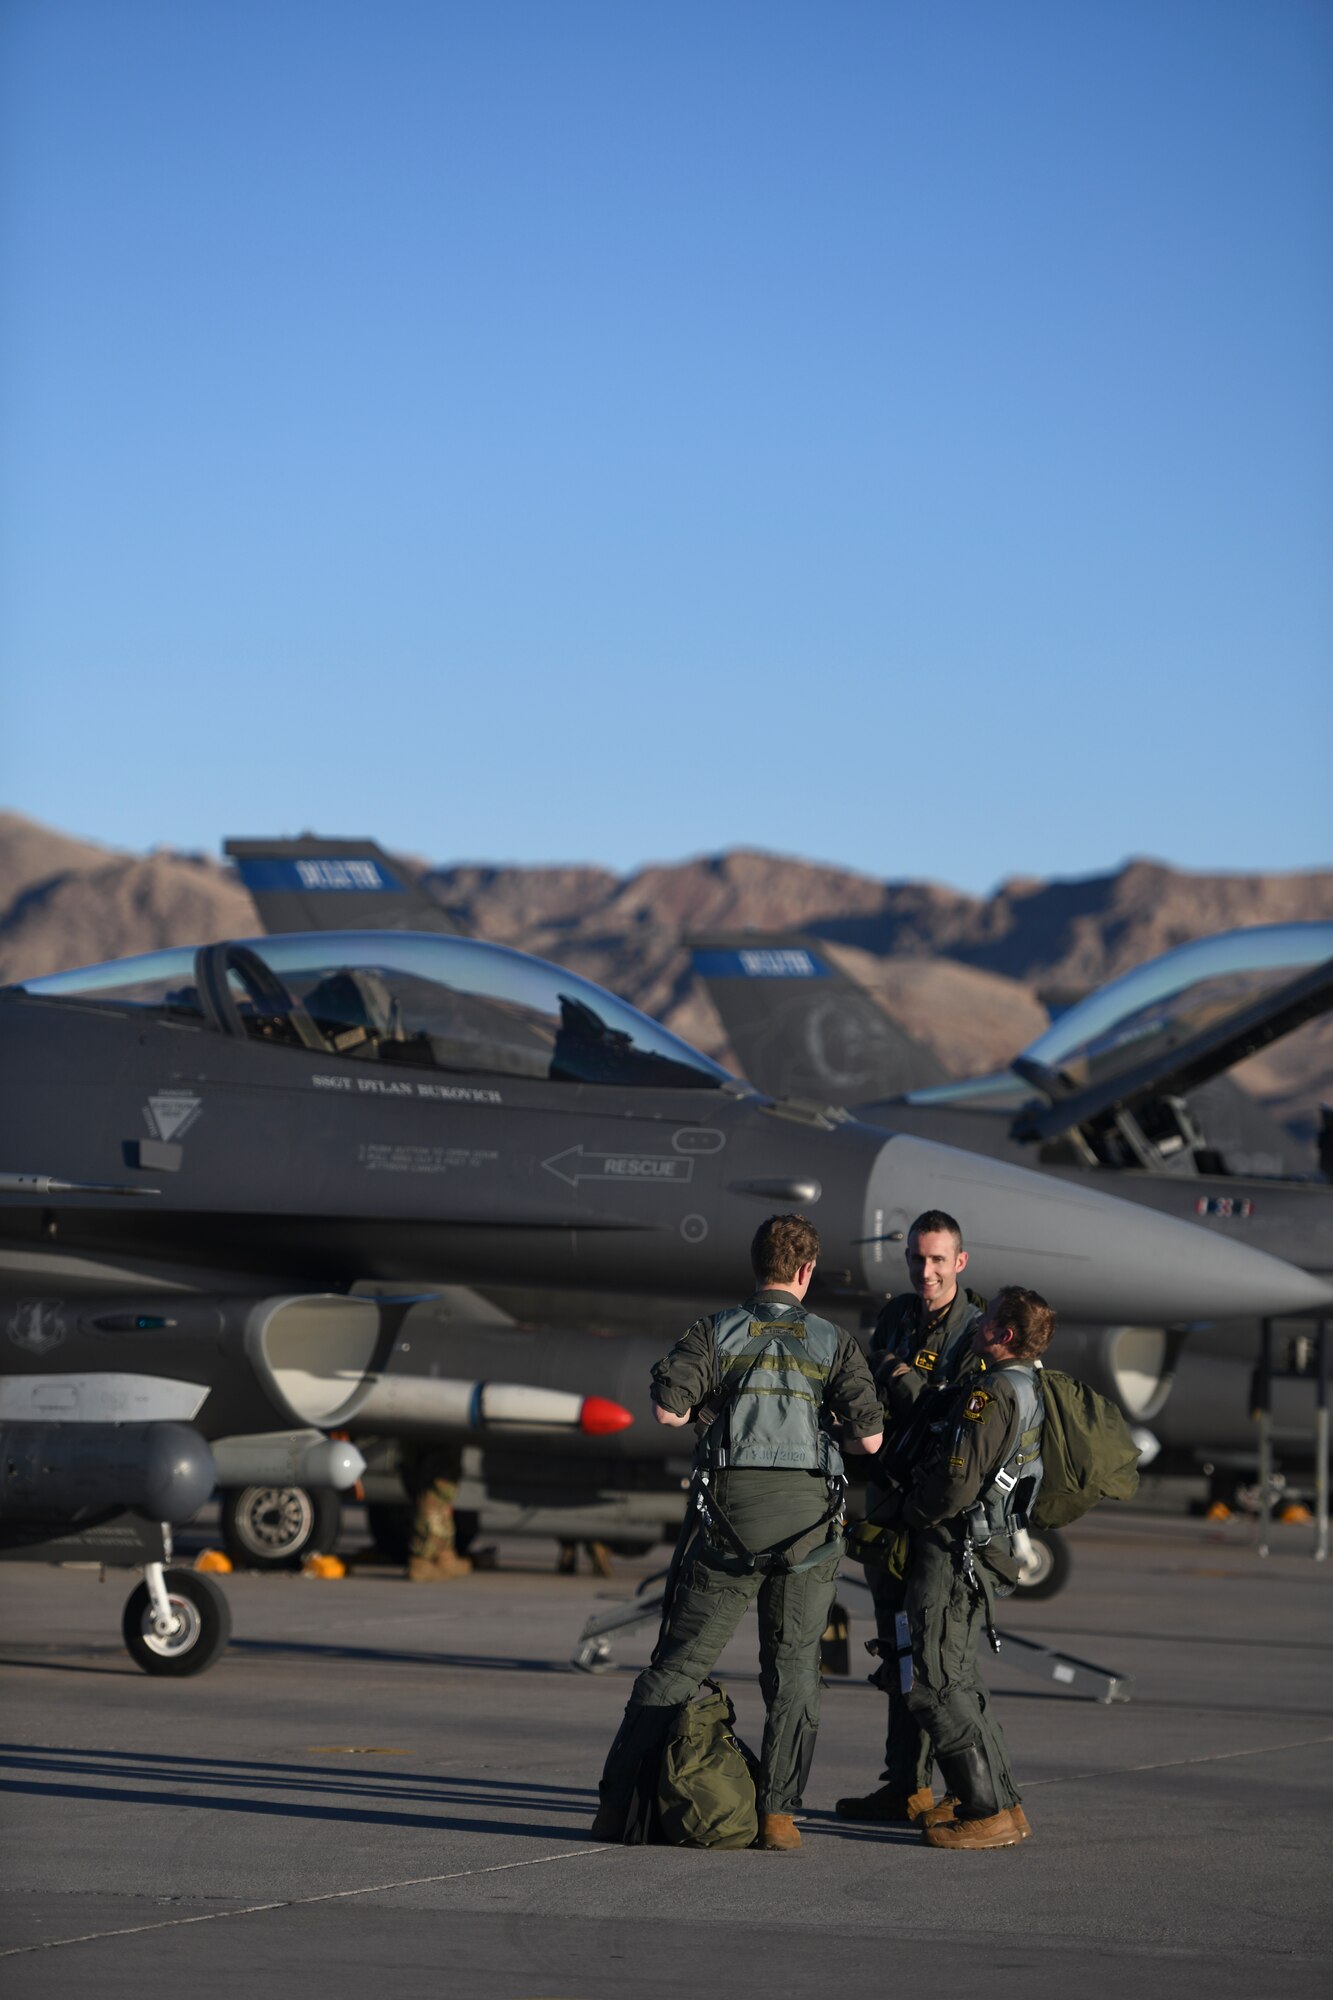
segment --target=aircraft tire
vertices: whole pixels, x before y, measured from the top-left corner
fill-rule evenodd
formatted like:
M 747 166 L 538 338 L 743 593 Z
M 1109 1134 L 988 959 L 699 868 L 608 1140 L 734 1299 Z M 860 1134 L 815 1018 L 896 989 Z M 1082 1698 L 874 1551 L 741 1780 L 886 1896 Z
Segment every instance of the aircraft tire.
M 1071 1558 L 1064 1536 L 1056 1529 L 1028 1530 L 1033 1549 L 1033 1560 L 1019 1575 L 1017 1586 L 1019 1596 L 1031 1600 L 1053 1597 L 1066 1585 L 1071 1569 Z
M 223 1490 L 221 1510 L 221 1530 L 225 1551 L 237 1567 L 261 1570 L 296 1569 L 307 1555 L 327 1553 L 336 1543 L 341 1525 L 341 1500 L 334 1489 L 253 1485 Z
M 147 1583 L 141 1582 L 127 1600 L 122 1617 L 122 1633 L 127 1649 L 138 1668 L 153 1676 L 182 1677 L 202 1673 L 214 1664 L 230 1638 L 231 1614 L 227 1597 L 212 1577 L 186 1570 L 168 1568 L 164 1573 L 167 1592 L 179 1623 L 177 1632 L 164 1639 L 154 1632 L 152 1605 Z

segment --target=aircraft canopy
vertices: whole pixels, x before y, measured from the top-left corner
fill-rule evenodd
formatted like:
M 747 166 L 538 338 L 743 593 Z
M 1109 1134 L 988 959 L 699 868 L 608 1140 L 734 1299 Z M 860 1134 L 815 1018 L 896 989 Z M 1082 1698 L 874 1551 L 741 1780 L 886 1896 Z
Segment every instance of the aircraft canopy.
M 22 990 L 38 996 L 193 1018 L 220 1032 L 333 1056 L 444 1071 L 659 1088 L 739 1088 L 726 1071 L 630 1005 L 562 968 L 494 943 L 438 934 L 375 931 L 306 933 L 174 949 L 22 982 Z
M 1196 940 L 1166 953 L 1105 985 L 1063 1013 L 1021 1053 L 1027 1063 L 1062 1073 L 1073 1085 L 1086 1085 L 1182 1045 L 1205 1028 L 1219 1027 L 1288 983 L 1297 974 L 1333 959 L 1333 923 L 1295 923 L 1238 930 Z M 913 1103 L 1019 1099 L 1031 1096 L 1031 1084 L 1009 1069 L 992 1076 L 911 1093 Z

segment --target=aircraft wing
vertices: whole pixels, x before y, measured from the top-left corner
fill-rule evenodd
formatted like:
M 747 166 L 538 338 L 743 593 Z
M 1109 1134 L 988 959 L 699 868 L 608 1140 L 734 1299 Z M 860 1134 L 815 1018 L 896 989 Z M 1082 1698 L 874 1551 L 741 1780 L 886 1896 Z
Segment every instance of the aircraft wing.
M 1045 1106 L 1028 1106 L 1015 1122 L 1014 1137 L 1044 1143 L 1076 1128 L 1135 1111 L 1154 1099 L 1184 1096 L 1333 1007 L 1333 958 L 1302 972 L 1279 988 L 1203 1028 L 1185 1040 L 1081 1087 L 1073 1087 L 1060 1071 L 1019 1057 L 1012 1067 L 1050 1100 Z
M 329 839 L 306 836 L 293 839 L 230 839 L 224 844 L 270 935 L 323 931 L 366 930 L 425 931 L 458 934 L 460 928 L 406 867 L 368 839 Z
M 911 1038 L 812 938 L 802 935 L 746 932 L 700 935 L 687 940 L 696 974 L 716 1007 L 746 1077 L 764 1095 L 854 1105 L 943 1082 L 948 1074 L 933 1054 Z

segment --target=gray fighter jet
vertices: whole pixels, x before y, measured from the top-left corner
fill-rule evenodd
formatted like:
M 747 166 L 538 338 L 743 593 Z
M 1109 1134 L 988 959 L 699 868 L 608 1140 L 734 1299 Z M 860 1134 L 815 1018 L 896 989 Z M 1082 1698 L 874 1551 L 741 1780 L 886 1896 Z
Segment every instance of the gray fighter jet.
M 532 1505 L 534 1479 L 594 1503 L 612 1476 L 665 1517 L 680 1495 L 670 1442 L 628 1433 L 608 1387 L 635 1401 L 653 1335 L 612 1338 L 508 1320 L 480 1293 L 678 1299 L 682 1310 L 733 1292 L 756 1223 L 776 1206 L 812 1209 L 824 1240 L 821 1299 L 853 1318 L 891 1287 L 900 1209 L 923 1199 L 954 1208 L 1069 1313 L 1108 1308 L 1123 1318 L 1296 1310 L 1323 1300 L 1326 1289 L 1280 1261 L 1105 1197 L 909 1135 L 886 1135 L 838 1111 L 767 1100 L 612 996 L 552 965 L 462 936 L 389 927 L 218 942 L 30 981 L 0 992 L 0 1065 L 6 1116 L 0 1176 L 0 1416 L 6 1424 L 0 1526 L 9 1545 L 142 1561 L 147 1578 L 125 1614 L 130 1647 L 152 1671 L 191 1672 L 215 1652 L 221 1615 L 198 1579 L 167 1570 L 162 1526 L 219 1477 L 335 1483 L 357 1476 L 359 1440 L 540 1434 L 514 1504 Z M 345 895 L 396 895 L 329 853 L 308 857 L 302 889 L 329 910 Z M 151 1527 L 159 1539 L 126 1555 L 126 1539 Z

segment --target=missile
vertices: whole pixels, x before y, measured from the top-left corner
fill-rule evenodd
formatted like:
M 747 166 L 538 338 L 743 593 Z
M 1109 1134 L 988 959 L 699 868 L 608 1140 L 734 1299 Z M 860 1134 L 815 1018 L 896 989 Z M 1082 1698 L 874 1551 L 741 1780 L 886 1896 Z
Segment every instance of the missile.
M 67 1426 L 85 1435 L 112 1426 L 190 1425 L 213 1443 L 217 1485 L 292 1485 L 346 1489 L 360 1478 L 365 1462 L 356 1446 L 325 1433 L 413 1437 L 539 1434 L 562 1442 L 610 1438 L 634 1423 L 629 1409 L 603 1392 L 609 1385 L 565 1367 L 556 1381 L 528 1382 L 496 1354 L 494 1326 L 476 1328 L 480 1347 L 456 1352 L 454 1329 L 428 1347 L 395 1333 L 436 1303 L 434 1292 L 386 1296 L 284 1295 L 259 1299 L 180 1294 L 71 1301 L 32 1300 L 15 1308 L 13 1371 L 0 1375 L 0 1423 Z M 124 1472 L 124 1453 L 112 1452 L 106 1463 Z
M 409 1372 L 411 1347 L 399 1345 L 349 1427 L 361 1435 L 410 1436 L 491 1433 L 579 1433 L 596 1438 L 613 1434 L 634 1424 L 633 1414 L 618 1403 L 601 1396 L 585 1396 L 576 1391 L 504 1381 L 469 1380 Z
M 22 1397 L 24 1408 L 9 1407 L 0 1382 L 0 1414 L 119 1418 L 131 1415 L 193 1419 L 224 1447 L 219 1483 L 352 1484 L 358 1478 L 299 1476 L 289 1453 L 319 1449 L 311 1440 L 320 1431 L 354 1429 L 360 1435 L 503 1432 L 544 1432 L 607 1436 L 632 1424 L 631 1413 L 616 1402 L 566 1389 L 493 1379 L 482 1373 L 492 1354 L 464 1378 L 446 1348 L 427 1374 L 411 1356 L 411 1344 L 391 1337 L 416 1305 L 430 1306 L 434 1293 L 385 1296 L 289 1295 L 260 1299 L 188 1297 L 84 1306 L 67 1330 L 91 1335 L 132 1369 L 46 1378 L 40 1391 L 30 1376 L 8 1398 Z M 250 1471 L 233 1476 L 243 1454 Z M 302 1440 L 288 1449 L 283 1438 Z

